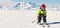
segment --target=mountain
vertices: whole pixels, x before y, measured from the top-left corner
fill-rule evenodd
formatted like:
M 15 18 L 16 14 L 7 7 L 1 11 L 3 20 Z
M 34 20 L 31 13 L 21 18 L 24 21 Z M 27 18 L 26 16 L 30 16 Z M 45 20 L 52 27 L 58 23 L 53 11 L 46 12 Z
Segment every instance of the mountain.
M 40 6 L 40 5 L 34 2 L 15 2 L 7 1 L 3 1 L 5 2 L 0 2 L 0 8 L 2 9 L 9 10 L 7 9 L 12 10 L 22 10 L 20 9 L 24 10 L 22 9 L 26 10 L 24 9 L 31 10 L 35 10 L 41 7 Z M 51 5 L 47 5 L 46 9 L 49 10 L 53 10 L 51 9 L 56 10 L 60 10 L 59 8 L 60 8 L 59 6 Z

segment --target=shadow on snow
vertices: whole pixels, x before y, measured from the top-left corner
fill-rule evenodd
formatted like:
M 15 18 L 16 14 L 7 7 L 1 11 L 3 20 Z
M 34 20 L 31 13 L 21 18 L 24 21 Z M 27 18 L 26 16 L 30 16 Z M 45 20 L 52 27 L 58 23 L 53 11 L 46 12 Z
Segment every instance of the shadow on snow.
M 60 22 L 53 22 L 51 23 L 47 23 L 50 24 L 60 24 Z

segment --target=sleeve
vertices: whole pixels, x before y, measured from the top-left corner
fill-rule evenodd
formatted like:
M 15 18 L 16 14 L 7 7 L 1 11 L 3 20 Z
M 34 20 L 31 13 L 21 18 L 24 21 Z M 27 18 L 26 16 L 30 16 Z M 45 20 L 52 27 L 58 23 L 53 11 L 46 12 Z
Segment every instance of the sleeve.
M 37 16 L 41 16 L 40 15 L 41 10 L 38 10 L 37 12 Z

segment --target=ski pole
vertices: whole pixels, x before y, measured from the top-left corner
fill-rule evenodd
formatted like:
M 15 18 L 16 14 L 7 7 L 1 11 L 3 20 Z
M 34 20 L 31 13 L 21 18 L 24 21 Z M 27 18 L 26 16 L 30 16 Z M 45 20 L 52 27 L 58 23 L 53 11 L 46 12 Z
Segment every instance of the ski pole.
M 36 20 L 32 21 L 33 24 L 37 19 L 34 19 Z

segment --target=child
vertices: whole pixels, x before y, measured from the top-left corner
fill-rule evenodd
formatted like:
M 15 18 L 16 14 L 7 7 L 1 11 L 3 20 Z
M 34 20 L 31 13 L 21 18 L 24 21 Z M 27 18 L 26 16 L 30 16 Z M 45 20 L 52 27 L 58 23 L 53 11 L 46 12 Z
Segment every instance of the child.
M 42 25 L 41 22 L 42 17 L 43 18 L 43 22 L 45 23 L 42 24 L 48 24 L 46 22 L 46 9 L 44 8 L 46 8 L 45 4 L 42 4 L 40 8 L 37 13 L 38 19 L 37 25 L 39 22 L 41 26 Z

